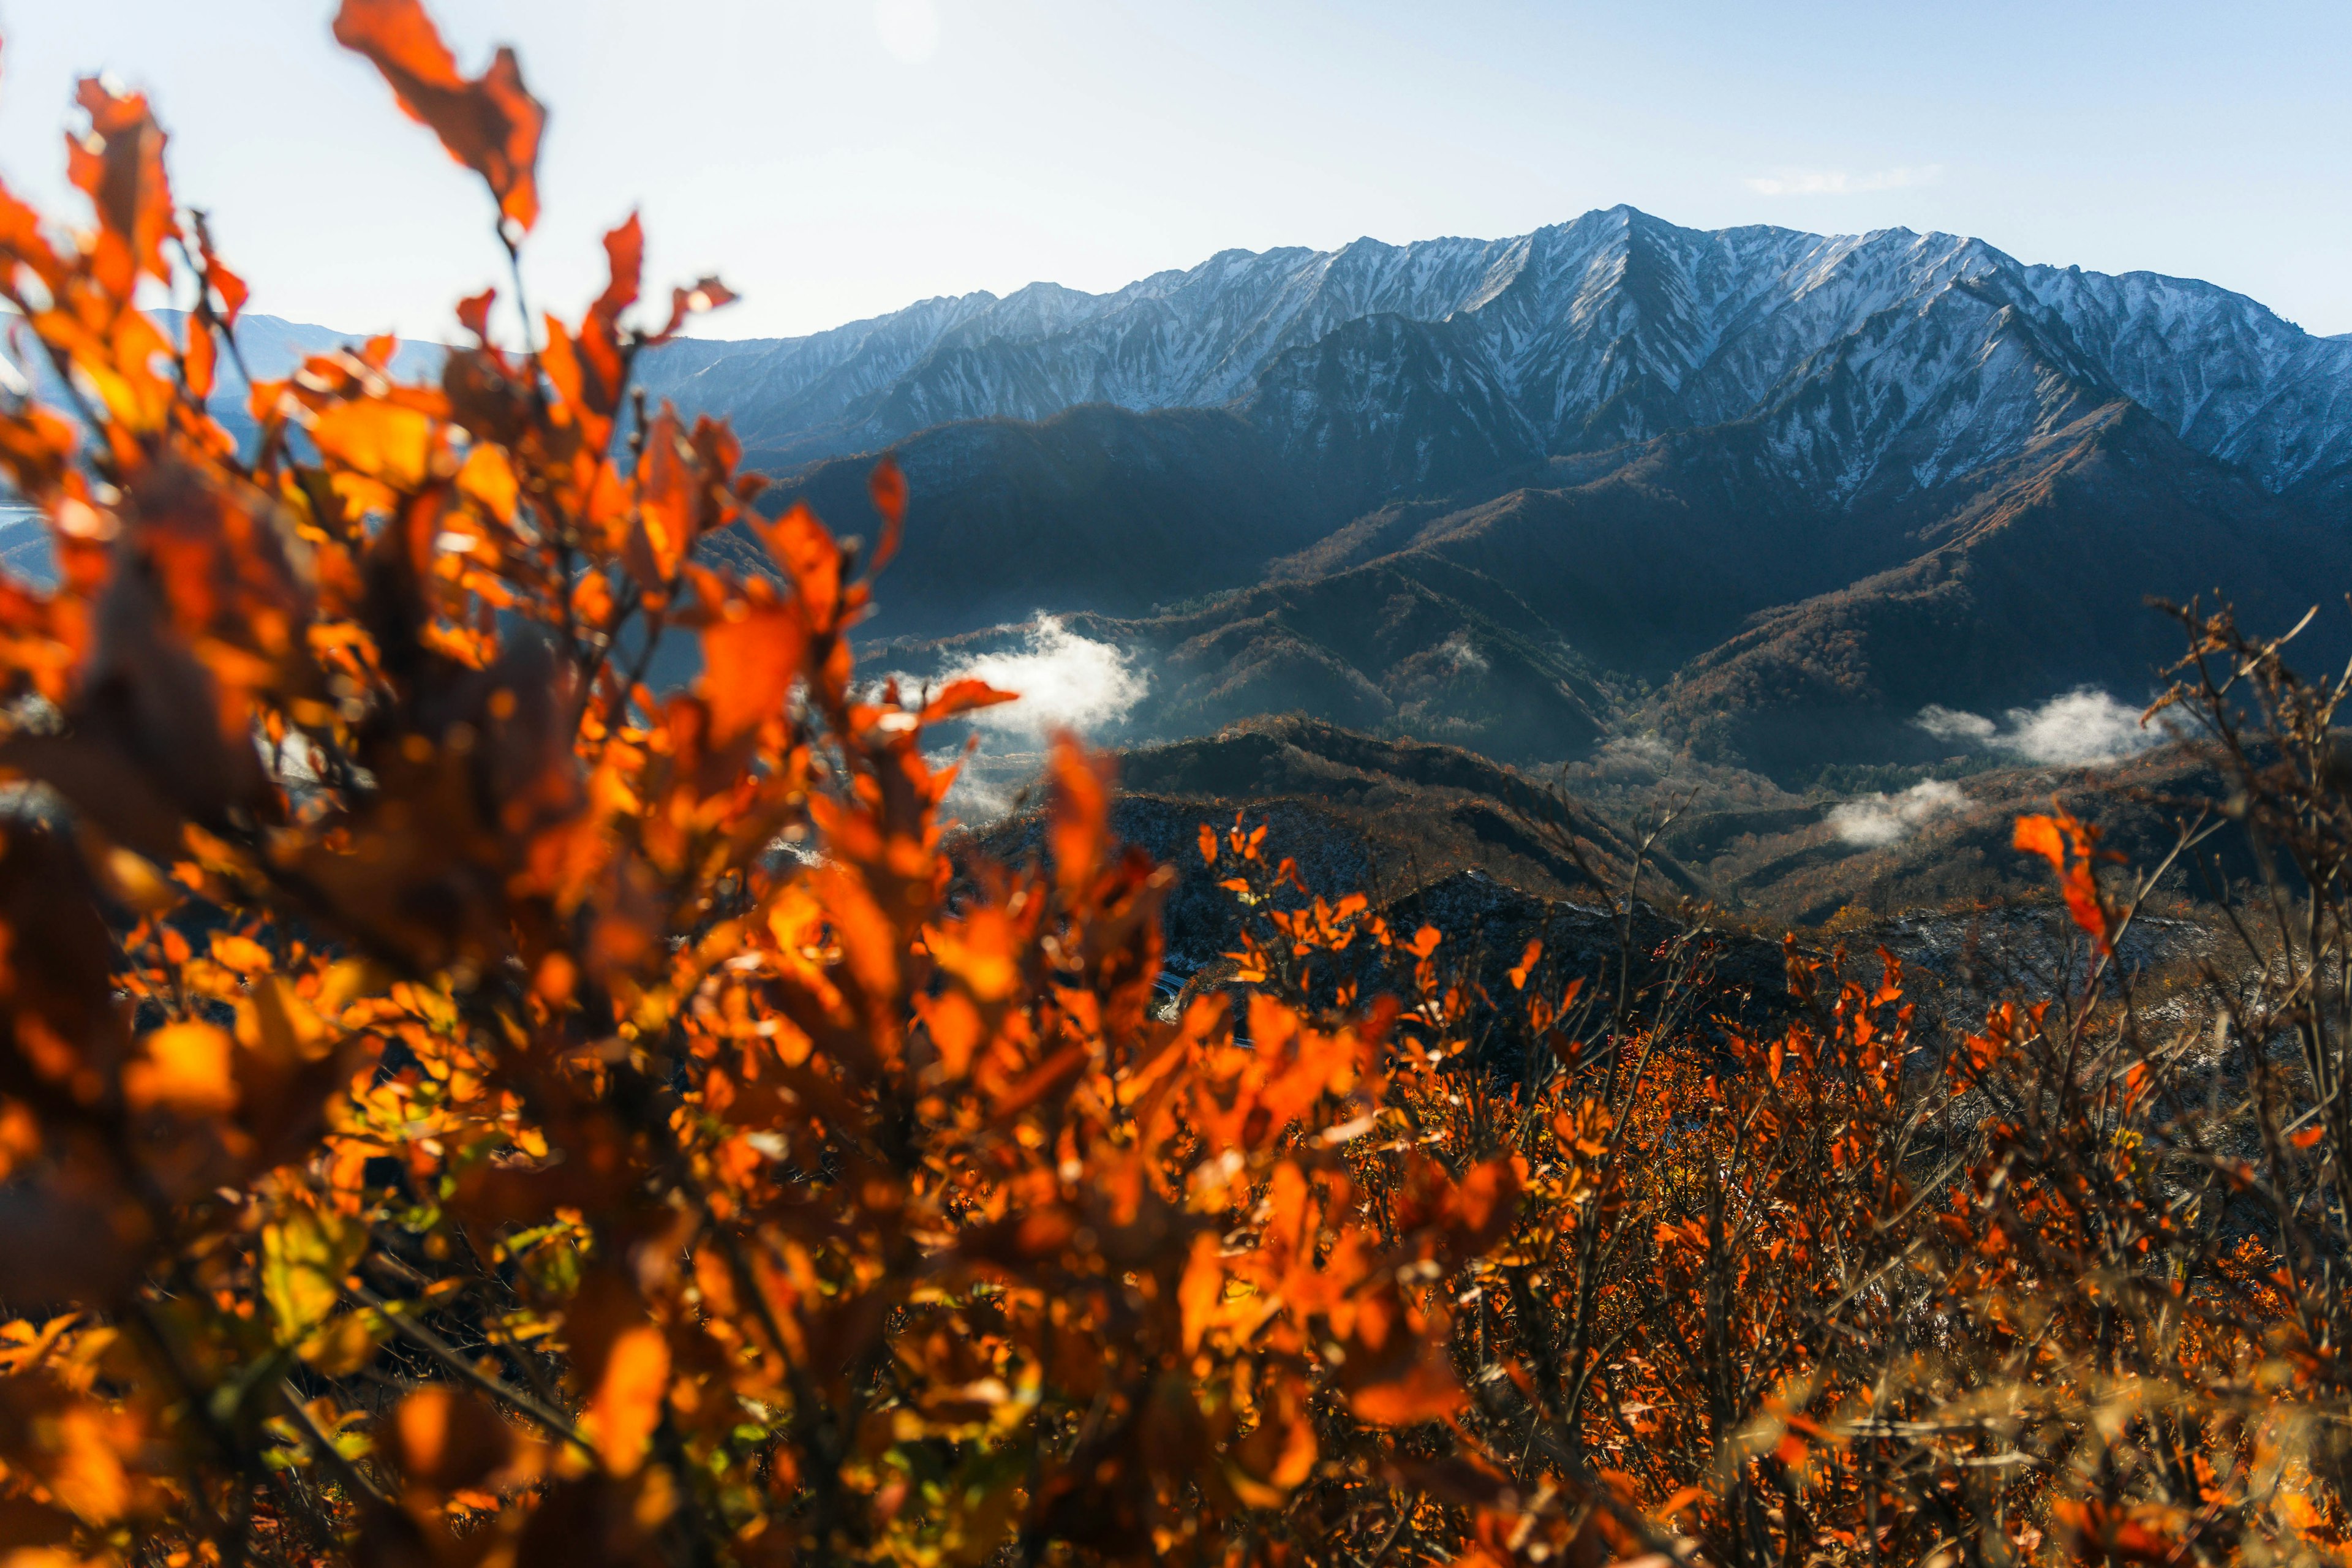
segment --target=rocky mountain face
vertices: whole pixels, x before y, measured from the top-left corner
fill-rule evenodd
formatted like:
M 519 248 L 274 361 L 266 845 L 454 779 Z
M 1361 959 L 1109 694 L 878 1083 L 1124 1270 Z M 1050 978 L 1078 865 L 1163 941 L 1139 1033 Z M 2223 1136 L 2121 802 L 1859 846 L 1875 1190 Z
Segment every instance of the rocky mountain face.
M 2023 265 L 1979 241 L 1902 231 L 1832 238 L 1768 228 L 1697 232 L 1618 207 L 1519 238 L 1227 255 L 1099 297 L 1045 288 L 937 302 L 807 340 L 685 347 L 654 362 L 655 384 L 688 405 L 727 412 L 830 520 L 861 528 L 863 451 L 894 445 L 916 486 L 908 559 L 939 561 L 888 585 L 872 633 L 910 675 L 1017 649 L 1030 612 L 1049 612 L 1135 662 L 1146 694 L 1119 712 L 1122 736 L 1139 742 L 1291 708 L 1380 732 L 1444 740 L 1516 761 L 1562 760 L 1639 730 L 1787 778 L 1832 763 L 1923 763 L 1951 748 L 1912 721 L 1931 705 L 1998 715 L 2091 684 L 2137 704 L 2182 642 L 2148 600 L 2226 597 L 2254 625 L 2287 625 L 2352 575 L 2352 341 L 2313 337 L 2250 300 L 2198 281 Z M 2333 616 L 2308 634 L 2315 661 L 2352 647 L 2352 618 Z
M 2002 456 L 2099 404 L 2128 397 L 2198 451 L 2243 468 L 2275 492 L 2352 465 L 2352 343 L 2308 335 L 2252 300 L 2197 280 L 2025 265 L 1979 240 L 1901 230 L 1830 237 L 1770 227 L 1691 231 L 1621 205 L 1509 240 L 1436 239 L 1397 247 L 1364 238 L 1335 251 L 1232 252 L 1098 296 L 1040 283 L 1002 299 L 984 293 L 935 300 L 807 338 L 675 346 L 648 365 L 649 385 L 684 405 L 730 415 L 752 448 L 791 459 L 876 448 L 941 422 L 1002 416 L 1034 420 L 1087 402 L 1139 410 L 1239 404 L 1288 450 L 1323 450 L 1387 431 L 1384 477 L 1407 490 L 1459 468 L 1598 451 L 1680 430 L 1758 419 L 1775 468 L 1818 496 L 1841 500 L 1926 487 Z

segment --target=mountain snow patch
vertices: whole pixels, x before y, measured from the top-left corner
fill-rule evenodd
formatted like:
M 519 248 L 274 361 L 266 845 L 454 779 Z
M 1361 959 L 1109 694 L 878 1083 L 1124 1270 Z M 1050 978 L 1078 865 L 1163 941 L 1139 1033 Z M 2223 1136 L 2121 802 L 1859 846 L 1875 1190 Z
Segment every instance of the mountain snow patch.
M 1893 796 L 1881 793 L 1844 802 L 1832 809 L 1825 819 L 1842 841 L 1859 847 L 1880 848 L 1904 838 L 1937 818 L 1965 811 L 1969 800 L 1955 784 L 1927 779 Z
M 1913 722 L 1931 735 L 1980 748 L 2009 752 L 2028 762 L 2048 765 L 2079 765 L 2118 761 L 2164 743 L 2171 736 L 2164 728 L 2142 725 L 2139 710 L 2125 704 L 2097 688 L 2084 687 L 2052 699 L 2036 709 L 2011 709 L 2004 726 L 1982 715 L 1932 704 L 1921 710 Z
M 1057 616 L 1042 616 L 1027 630 L 1022 649 L 977 655 L 942 669 L 935 683 L 942 686 L 956 679 L 979 679 L 995 689 L 1019 693 L 1019 700 L 972 712 L 971 721 L 982 728 L 1040 738 L 1057 729 L 1097 730 L 1122 720 L 1148 690 L 1149 675 L 1135 668 L 1130 655 L 1118 646 L 1077 636 Z

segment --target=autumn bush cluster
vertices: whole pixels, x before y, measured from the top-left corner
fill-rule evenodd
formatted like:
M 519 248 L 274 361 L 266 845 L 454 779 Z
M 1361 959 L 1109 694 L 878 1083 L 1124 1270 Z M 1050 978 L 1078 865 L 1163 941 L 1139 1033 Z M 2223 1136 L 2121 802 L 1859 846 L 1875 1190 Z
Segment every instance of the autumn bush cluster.
M 2346 1554 L 2352 1100 L 2345 1091 L 2339 688 L 2305 686 L 2222 617 L 2202 622 L 2178 695 L 2240 787 L 2181 847 L 2227 830 L 2254 842 L 2265 879 L 2223 897 L 2244 948 L 2201 992 L 2143 1000 L 2125 962 L 2136 885 L 2063 810 L 2020 824 L 2018 847 L 2049 860 L 2078 939 L 2073 968 L 1963 1027 L 1923 1016 L 1892 959 L 1791 952 L 1770 1028 L 1726 1023 L 1706 929 L 1636 942 L 1639 861 L 1618 868 L 1616 960 L 1576 973 L 1542 933 L 1513 955 L 1307 890 L 1261 826 L 1204 825 L 1198 852 L 1247 912 L 1236 984 L 1162 1016 L 1159 910 L 1175 873 L 1110 841 L 1108 763 L 1066 740 L 1053 753 L 1043 857 L 1003 868 L 951 854 L 926 728 L 1005 696 L 970 680 L 922 694 L 860 683 L 847 637 L 897 545 L 906 487 L 886 461 L 872 478 L 884 534 L 860 547 L 799 509 L 766 515 L 729 430 L 632 396 L 632 363 L 728 294 L 706 279 L 646 315 L 635 219 L 607 236 L 611 282 L 576 321 L 469 298 L 437 384 L 395 381 L 388 340 L 311 358 L 285 381 L 240 381 L 255 434 L 240 442 L 210 412 L 247 290 L 172 194 L 148 104 L 91 80 L 68 151 L 87 223 L 58 226 L 0 191 L 0 294 L 37 392 L 0 399 L 0 470 L 48 519 L 55 581 L 0 580 L 7 806 L 0 840 L 0 1545 L 9 1567 L 348 1563 L 413 1568 L 902 1563 L 1714 1563 L 2302 1561 Z M 345 0 L 334 30 L 489 188 L 509 251 L 533 226 L 540 111 L 510 54 L 466 77 L 413 0 Z M 722 529 L 757 539 L 766 572 L 719 570 L 696 547 Z M 699 644 L 692 689 L 646 689 L 665 639 Z M 188 307 L 171 330 L 134 304 L 143 289 Z

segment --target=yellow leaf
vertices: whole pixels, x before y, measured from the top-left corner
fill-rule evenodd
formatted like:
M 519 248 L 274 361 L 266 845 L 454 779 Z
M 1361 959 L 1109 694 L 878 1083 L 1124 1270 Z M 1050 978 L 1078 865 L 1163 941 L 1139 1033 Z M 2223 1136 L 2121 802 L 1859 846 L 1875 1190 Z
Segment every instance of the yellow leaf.
M 129 1507 L 131 1489 L 119 1448 L 124 1435 L 104 1414 L 87 1405 L 75 1405 L 58 1414 L 54 1435 L 55 1464 L 47 1479 L 57 1500 L 87 1521 L 100 1525 L 120 1519 Z
M 427 475 L 435 432 L 434 422 L 424 413 L 382 402 L 367 401 L 335 405 L 319 415 L 310 433 L 327 460 L 377 479 L 397 490 L 419 489 Z
M 249 938 L 227 933 L 215 933 L 210 940 L 210 951 L 214 959 L 225 967 L 247 975 L 266 974 L 275 970 L 274 961 L 267 949 Z
M 270 975 L 261 980 L 237 1005 L 236 1037 L 238 1043 L 263 1061 L 284 1067 L 312 1060 L 324 1054 L 331 1031 L 312 1007 L 303 1000 L 283 976 Z
M 520 486 L 503 447 L 488 442 L 478 442 L 471 448 L 457 477 L 457 488 L 499 521 L 512 523 Z
M 341 1300 L 344 1277 L 364 1249 L 367 1233 L 360 1223 L 299 1207 L 263 1230 L 262 1289 L 276 1319 L 278 1342 L 290 1347 L 302 1344 L 331 1314 Z

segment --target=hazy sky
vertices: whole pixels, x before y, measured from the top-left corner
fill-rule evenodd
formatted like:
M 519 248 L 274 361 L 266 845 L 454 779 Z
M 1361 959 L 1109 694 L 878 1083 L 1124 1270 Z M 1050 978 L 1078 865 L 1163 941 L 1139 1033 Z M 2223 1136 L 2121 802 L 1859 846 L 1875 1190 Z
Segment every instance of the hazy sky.
M 648 226 L 653 283 L 718 270 L 746 300 L 707 329 L 725 337 L 808 331 L 940 294 L 1048 280 L 1099 290 L 1227 248 L 1513 234 L 1622 201 L 1694 227 L 1763 222 L 1836 233 L 1901 225 L 1975 234 L 2027 260 L 2189 274 L 2250 293 L 2315 332 L 2352 331 L 2352 4 L 2044 0 L 1549 4 L 1410 0 L 443 0 L 434 8 L 468 72 L 509 41 L 551 118 L 541 167 L 545 215 L 527 257 L 534 301 L 576 311 L 599 281 L 598 234 L 638 205 Z M 502 272 L 479 186 L 396 111 L 371 68 L 331 43 L 331 0 L 0 0 L 0 175 L 63 212 L 60 141 L 73 76 L 100 68 L 151 93 L 168 129 L 181 200 L 211 208 L 228 257 L 256 285 L 256 310 L 348 329 L 445 336 L 448 303 Z

